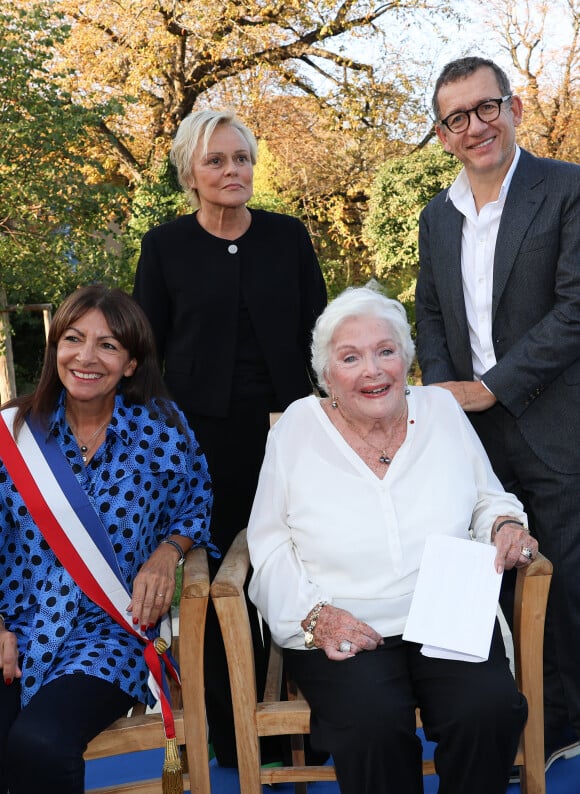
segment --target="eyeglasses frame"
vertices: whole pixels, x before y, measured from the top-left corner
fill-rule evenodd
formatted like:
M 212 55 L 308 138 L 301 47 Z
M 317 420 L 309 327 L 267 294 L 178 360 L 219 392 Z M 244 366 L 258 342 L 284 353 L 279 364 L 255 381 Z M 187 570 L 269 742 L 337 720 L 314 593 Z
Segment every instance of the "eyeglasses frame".
M 461 134 L 469 129 L 471 118 L 471 114 L 474 112 L 478 119 L 484 123 L 495 121 L 499 116 L 501 112 L 501 105 L 513 98 L 513 94 L 509 94 L 498 98 L 488 98 L 478 103 L 478 105 L 470 109 L 453 111 L 444 118 L 446 119 L 441 119 L 439 123 L 445 126 L 447 130 L 453 134 Z M 482 119 L 479 115 L 478 111 L 481 106 L 490 102 L 497 103 L 498 113 L 496 117 L 490 120 Z M 467 115 L 468 122 L 466 128 L 459 130 L 454 130 L 450 128 L 448 121 L 449 118 L 459 113 L 463 113 Z

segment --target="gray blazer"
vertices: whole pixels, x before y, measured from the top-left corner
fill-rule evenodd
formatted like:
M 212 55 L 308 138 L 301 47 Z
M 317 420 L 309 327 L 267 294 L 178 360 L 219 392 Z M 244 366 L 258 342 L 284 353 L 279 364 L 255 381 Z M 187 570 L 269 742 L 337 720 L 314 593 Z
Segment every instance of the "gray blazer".
M 528 445 L 550 468 L 563 473 L 580 473 L 580 165 L 538 158 L 523 150 L 508 192 L 498 234 L 494 263 L 492 307 L 492 334 L 497 363 L 482 378 L 501 404 L 514 416 Z M 473 370 L 461 275 L 461 238 L 463 217 L 447 197 L 447 189 L 436 196 L 422 212 L 420 220 L 420 268 L 416 292 L 417 352 L 425 384 L 450 380 L 473 380 Z

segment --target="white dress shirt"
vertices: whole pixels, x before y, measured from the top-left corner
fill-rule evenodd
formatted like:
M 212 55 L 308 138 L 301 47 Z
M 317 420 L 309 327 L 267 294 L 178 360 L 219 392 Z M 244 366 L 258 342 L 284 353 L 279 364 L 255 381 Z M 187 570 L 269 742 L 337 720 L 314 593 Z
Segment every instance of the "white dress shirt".
M 283 647 L 305 648 L 301 622 L 317 602 L 324 600 L 344 609 L 373 626 L 384 637 L 403 633 L 427 534 L 434 533 L 470 538 L 470 528 L 477 541 L 490 542 L 492 524 L 498 515 L 512 515 L 525 522 L 520 501 L 505 492 L 492 470 L 481 443 L 452 394 L 440 387 L 412 387 L 408 396 L 407 437 L 380 480 L 339 434 L 314 395 L 293 403 L 271 430 L 247 533 L 253 572 L 248 593 L 269 625 L 275 641 Z
M 496 360 L 492 337 L 492 303 L 494 258 L 498 231 L 507 194 L 520 154 L 520 149 L 516 146 L 515 156 L 503 182 L 497 200 L 484 205 L 478 214 L 466 170 L 461 171 L 448 191 L 448 197 L 457 209 L 464 217 L 461 246 L 462 280 L 475 379 L 480 380 L 486 371 L 496 364 Z

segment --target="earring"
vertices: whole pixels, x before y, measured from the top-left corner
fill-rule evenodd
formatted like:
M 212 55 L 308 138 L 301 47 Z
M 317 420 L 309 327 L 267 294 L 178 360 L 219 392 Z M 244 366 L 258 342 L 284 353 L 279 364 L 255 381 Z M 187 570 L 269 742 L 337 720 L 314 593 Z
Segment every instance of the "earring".
M 337 409 L 338 408 L 338 404 L 336 396 L 333 393 L 331 400 L 331 406 L 333 409 Z
M 410 394 L 410 390 L 407 386 L 405 389 L 405 395 L 409 395 Z

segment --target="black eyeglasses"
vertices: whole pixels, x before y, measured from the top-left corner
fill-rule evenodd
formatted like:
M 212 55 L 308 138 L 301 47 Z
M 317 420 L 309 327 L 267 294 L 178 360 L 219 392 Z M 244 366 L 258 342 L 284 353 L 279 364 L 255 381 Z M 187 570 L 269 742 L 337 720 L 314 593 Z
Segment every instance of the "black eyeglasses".
M 512 95 L 506 95 L 500 98 L 484 100 L 475 107 L 468 110 L 460 111 L 456 111 L 450 114 L 444 119 L 442 119 L 440 123 L 446 126 L 451 133 L 460 133 L 466 131 L 469 126 L 472 112 L 476 115 L 479 120 L 486 123 L 494 121 L 500 116 L 501 104 L 512 98 Z

